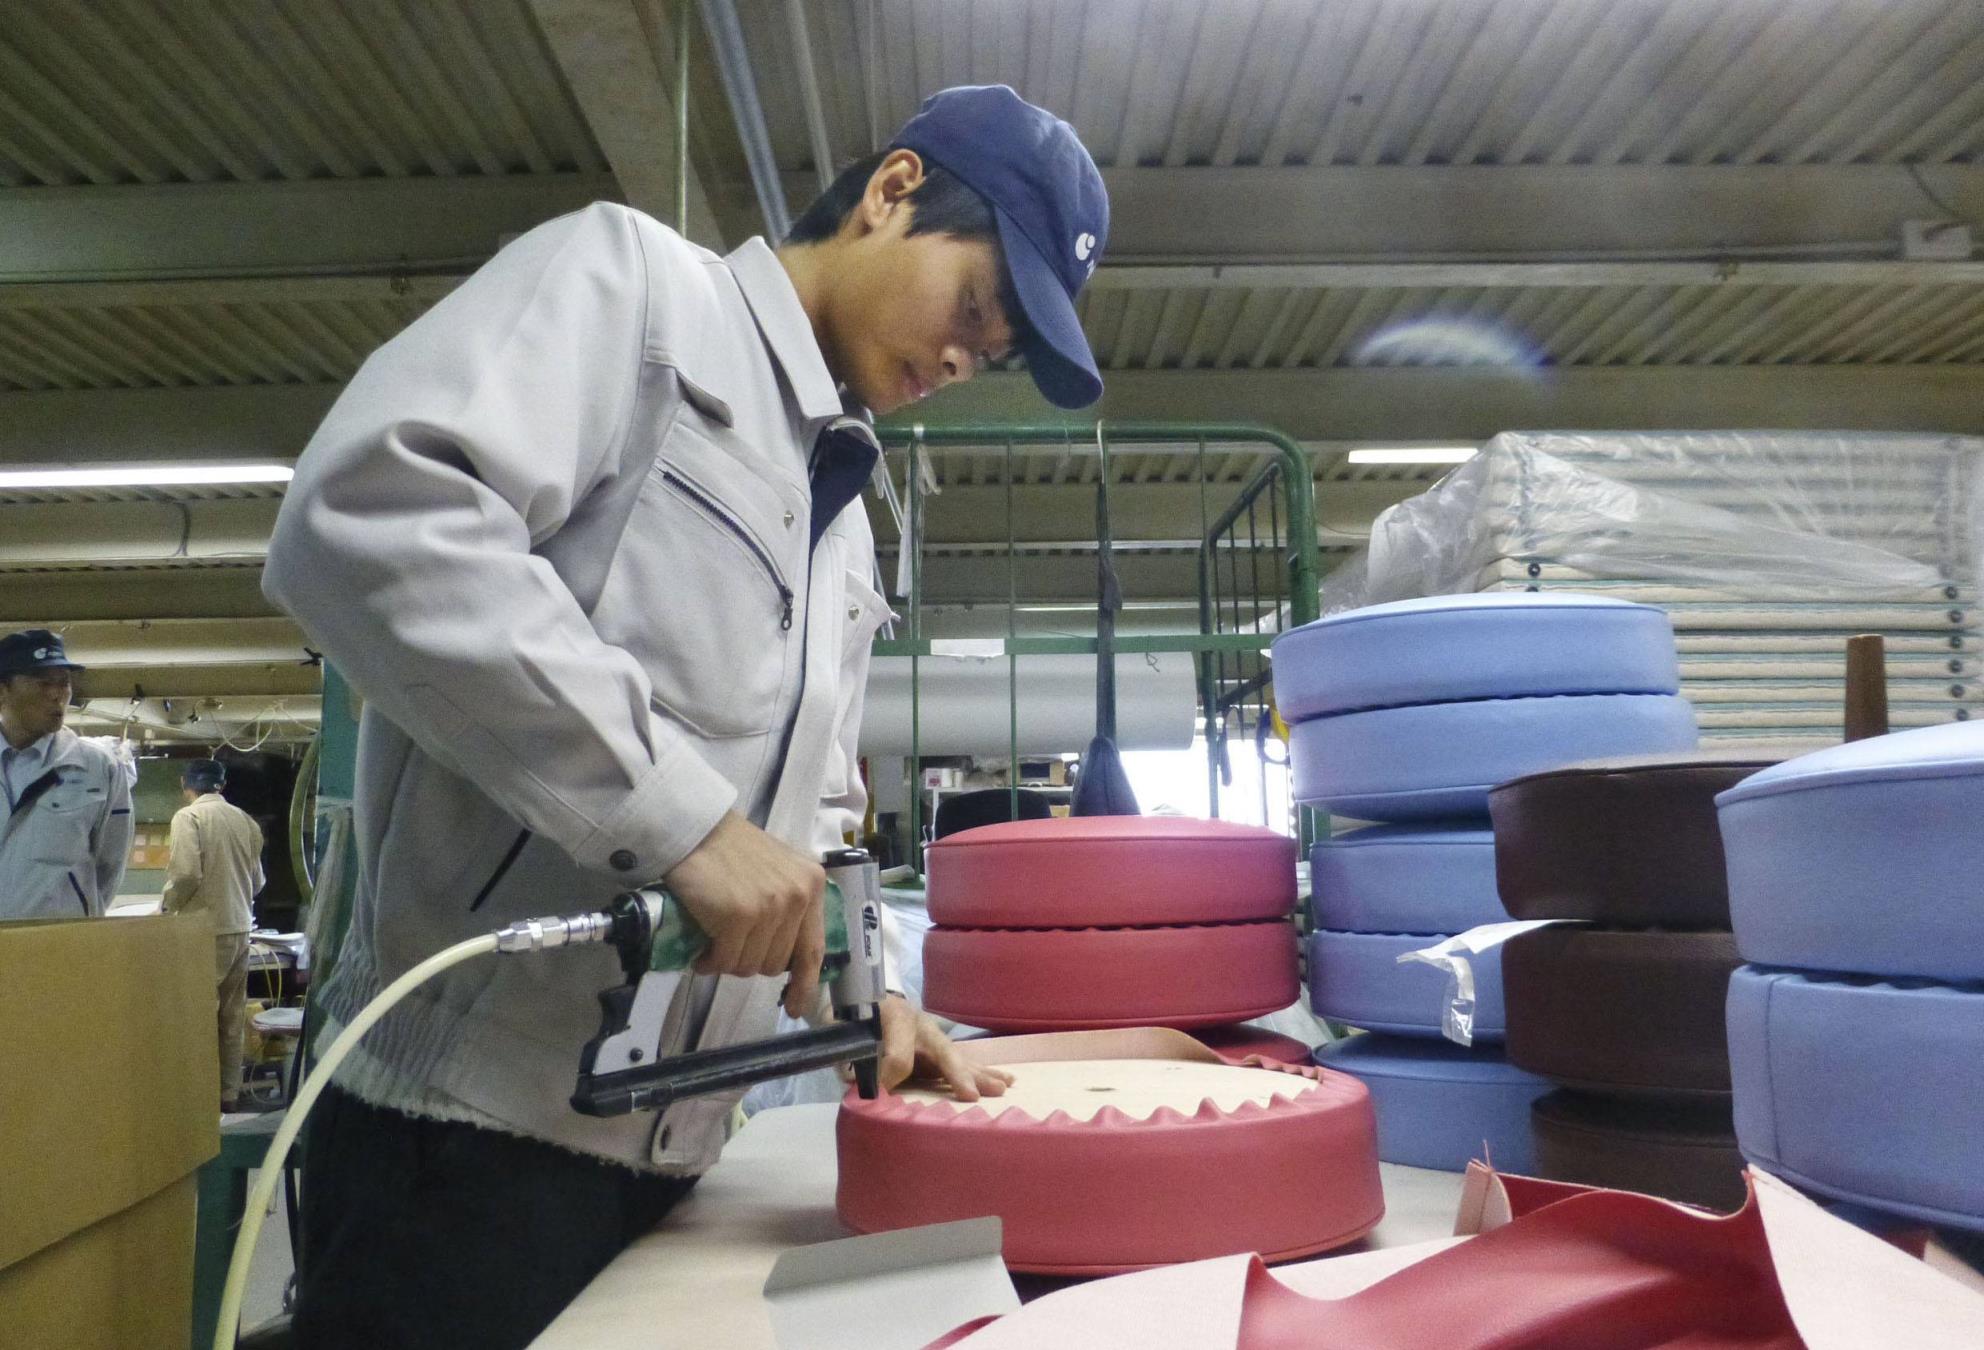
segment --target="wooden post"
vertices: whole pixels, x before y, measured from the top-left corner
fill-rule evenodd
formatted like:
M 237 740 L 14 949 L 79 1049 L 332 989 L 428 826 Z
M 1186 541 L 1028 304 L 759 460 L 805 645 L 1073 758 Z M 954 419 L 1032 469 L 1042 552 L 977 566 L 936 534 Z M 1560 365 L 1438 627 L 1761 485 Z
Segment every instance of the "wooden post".
M 1847 742 L 1888 734 L 1889 720 L 1885 666 L 1885 642 L 1881 635 L 1860 635 L 1847 639 L 1844 731 Z

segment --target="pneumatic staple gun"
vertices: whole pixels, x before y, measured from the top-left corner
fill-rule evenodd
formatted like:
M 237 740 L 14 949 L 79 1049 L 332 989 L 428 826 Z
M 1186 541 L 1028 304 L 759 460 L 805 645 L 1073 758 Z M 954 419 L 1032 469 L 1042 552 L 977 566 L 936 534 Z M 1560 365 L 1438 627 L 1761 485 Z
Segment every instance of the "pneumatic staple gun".
M 715 1049 L 670 1053 L 668 1015 L 707 940 L 680 902 L 655 887 L 621 895 L 606 912 L 613 918 L 609 940 L 619 953 L 626 983 L 601 992 L 602 1029 L 583 1049 L 572 1107 L 586 1115 L 604 1117 L 665 1108 L 680 1098 L 733 1089 L 814 1069 L 852 1062 L 861 1097 L 877 1095 L 882 1003 L 885 993 L 878 868 L 866 851 L 846 848 L 826 854 L 825 957 L 821 974 L 837 1020 L 828 1026 Z

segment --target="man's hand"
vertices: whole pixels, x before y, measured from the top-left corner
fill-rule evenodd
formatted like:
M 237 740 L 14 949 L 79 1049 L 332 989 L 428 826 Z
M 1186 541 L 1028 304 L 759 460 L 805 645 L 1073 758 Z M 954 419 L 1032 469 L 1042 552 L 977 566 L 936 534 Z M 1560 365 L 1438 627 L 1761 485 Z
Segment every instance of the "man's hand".
M 912 1076 L 942 1078 L 960 1101 L 973 1102 L 984 1096 L 1001 1096 L 1014 1077 L 1004 1070 L 971 1065 L 932 1017 L 914 1008 L 900 995 L 889 995 L 881 1004 L 882 1046 L 879 1077 L 882 1088 L 889 1091 Z
M 702 973 L 745 976 L 790 974 L 784 1007 L 794 1018 L 806 1015 L 816 1002 L 824 950 L 823 907 L 825 872 L 818 863 L 731 812 L 662 880 L 707 935 L 710 944 L 695 968 Z

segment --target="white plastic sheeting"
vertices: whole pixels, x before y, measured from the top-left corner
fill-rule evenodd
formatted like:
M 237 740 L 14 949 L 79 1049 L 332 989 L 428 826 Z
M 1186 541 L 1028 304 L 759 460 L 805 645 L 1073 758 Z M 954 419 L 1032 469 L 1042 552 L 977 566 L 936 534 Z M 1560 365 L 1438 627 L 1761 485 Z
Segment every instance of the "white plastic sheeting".
M 1006 756 L 1013 716 L 1008 684 L 1011 665 L 1000 642 L 973 643 L 974 655 L 933 655 L 919 659 L 921 754 Z M 1017 658 L 1017 720 L 1020 754 L 1045 755 L 1082 751 L 1094 734 L 1096 657 L 1089 655 L 1036 655 Z M 1189 653 L 1122 653 L 1117 656 L 1117 745 L 1124 750 L 1178 749 L 1191 746 L 1197 705 L 1194 661 Z M 881 655 L 871 662 L 859 743 L 862 755 L 908 755 L 912 725 L 911 658 Z
M 1705 432 L 1662 434 L 1505 433 L 1427 492 L 1387 510 L 1374 524 L 1370 548 L 1327 577 L 1321 593 L 1324 614 L 1415 596 L 1483 591 L 1574 590 L 1660 606 L 1674 621 L 1686 693 L 1707 736 L 1826 741 L 1840 734 L 1845 636 L 1871 631 L 1887 638 L 1891 724 L 1898 729 L 1984 715 L 1984 677 L 1980 676 L 1979 574 L 1984 553 L 1984 439 L 1900 433 Z

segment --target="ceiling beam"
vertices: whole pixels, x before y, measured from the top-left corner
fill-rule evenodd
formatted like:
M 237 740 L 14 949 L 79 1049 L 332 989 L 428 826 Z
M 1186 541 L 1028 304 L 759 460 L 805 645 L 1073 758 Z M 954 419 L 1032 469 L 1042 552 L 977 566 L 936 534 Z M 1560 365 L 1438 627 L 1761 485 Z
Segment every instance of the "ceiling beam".
M 1749 165 L 1734 166 L 1539 166 L 1132 168 L 1105 171 L 1113 225 L 1108 254 L 1113 261 L 1327 259 L 1633 258 L 1716 257 L 1752 251 L 1898 246 L 1903 221 L 1948 219 L 1903 165 Z M 1917 166 L 1924 182 L 1969 219 L 1984 218 L 1984 163 Z
M 1984 432 L 1984 365 L 1770 365 L 1758 366 L 1168 370 L 1107 372 L 1101 404 L 1069 422 L 1080 433 L 1094 418 L 1202 423 L 1241 421 L 1268 424 L 1297 439 L 1424 441 L 1446 444 L 1478 442 L 1507 429 L 1666 430 L 1766 428 L 1962 432 Z M 913 420 L 932 425 L 1048 420 L 1052 412 L 1023 372 L 993 372 L 919 405 Z M 909 426 L 913 419 L 897 416 L 890 425 Z
M 0 576 L 0 610 L 15 616 L 1 632 L 23 627 L 64 628 L 78 621 L 243 618 L 275 617 L 282 613 L 262 596 L 260 566 L 202 569 L 147 569 L 124 571 L 80 571 Z
M 281 275 L 308 272 L 399 274 L 443 269 L 470 270 L 493 254 L 505 238 L 597 200 L 619 198 L 619 187 L 609 174 L 557 173 L 553 174 L 99 187 L 46 187 L 0 191 L 0 284 Z
M 1116 264 L 1099 269 L 1090 285 L 1097 291 L 1169 290 L 1186 288 L 1263 290 L 1419 288 L 1780 287 L 1823 285 L 1846 286 L 1951 286 L 1984 284 L 1984 262 L 1842 259 L 1819 261 L 1704 261 L 1502 262 L 1252 263 L 1189 265 Z
M 674 141 L 677 37 L 668 20 L 672 6 L 637 0 L 529 0 L 529 9 L 630 205 L 674 226 L 677 174 L 681 149 Z M 724 234 L 691 156 L 687 169 L 688 237 L 721 250 Z
M 0 463 L 107 463 L 169 459 L 293 458 L 299 454 L 343 387 L 335 384 L 204 388 L 0 393 Z
M 1202 537 L 1206 516 L 1216 516 L 1235 497 L 1240 483 L 1210 484 L 1203 499 L 1197 482 L 1114 484 L 1109 491 L 1112 533 L 1118 540 L 1195 539 Z M 1020 542 L 1033 544 L 1094 540 L 1095 494 L 1093 485 L 1071 484 L 1016 484 L 1012 491 L 1013 536 Z M 924 499 L 926 539 L 939 544 L 1002 544 L 1007 538 L 1007 489 L 1003 486 L 952 486 Z M 1318 482 L 1315 491 L 1319 528 L 1334 542 L 1363 534 L 1378 511 L 1427 489 L 1426 482 L 1379 481 L 1375 482 Z M 898 538 L 891 514 L 871 497 L 870 511 L 877 539 L 886 543 Z M 986 562 L 1003 575 L 1003 558 Z M 1259 523 L 1265 532 L 1268 518 L 1263 506 Z

